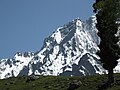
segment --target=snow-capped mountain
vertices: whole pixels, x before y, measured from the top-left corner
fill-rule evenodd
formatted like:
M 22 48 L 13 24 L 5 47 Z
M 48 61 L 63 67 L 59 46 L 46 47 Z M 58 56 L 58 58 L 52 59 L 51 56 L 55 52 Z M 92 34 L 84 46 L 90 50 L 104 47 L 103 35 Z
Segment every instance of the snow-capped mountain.
M 96 55 L 96 53 L 99 49 L 97 45 L 100 43 L 100 40 L 98 36 L 97 37 L 97 32 L 98 32 L 95 26 L 96 20 L 95 16 L 91 16 L 87 21 L 83 22 L 79 19 L 75 19 L 72 21 L 60 27 L 48 37 L 44 40 L 43 47 L 38 51 L 34 53 L 35 52 L 26 52 L 22 54 L 23 53 L 17 52 L 15 55 L 13 59 L 2 59 L 0 62 L 0 79 L 11 77 L 21 76 L 24 75 L 34 75 L 32 74 L 39 75 L 56 75 L 54 76 L 61 75 L 73 76 L 84 75 L 82 76 L 88 75 L 92 75 L 97 73 L 99 74 L 103 74 L 105 71 L 102 67 L 98 59 L 100 58 Z M 116 70 L 120 70 L 118 66 Z

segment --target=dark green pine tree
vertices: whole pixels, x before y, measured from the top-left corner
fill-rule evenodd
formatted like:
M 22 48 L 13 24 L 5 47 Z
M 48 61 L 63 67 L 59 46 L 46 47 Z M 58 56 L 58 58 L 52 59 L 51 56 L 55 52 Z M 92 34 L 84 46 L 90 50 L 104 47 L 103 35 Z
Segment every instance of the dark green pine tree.
M 96 0 L 96 1 L 93 5 L 94 11 L 96 14 L 97 22 L 96 26 L 99 32 L 98 33 L 99 36 L 101 40 L 101 42 L 99 46 L 100 50 L 97 54 L 100 56 L 100 61 L 102 62 L 103 66 L 107 71 L 108 69 L 108 81 L 110 84 L 114 82 L 113 69 L 117 66 L 118 62 L 117 61 L 120 57 L 120 48 L 118 44 L 119 38 L 119 36 L 116 36 L 116 34 L 118 31 L 118 26 L 119 24 L 115 21 L 119 18 L 120 12 L 119 13 L 120 7 L 120 0 Z

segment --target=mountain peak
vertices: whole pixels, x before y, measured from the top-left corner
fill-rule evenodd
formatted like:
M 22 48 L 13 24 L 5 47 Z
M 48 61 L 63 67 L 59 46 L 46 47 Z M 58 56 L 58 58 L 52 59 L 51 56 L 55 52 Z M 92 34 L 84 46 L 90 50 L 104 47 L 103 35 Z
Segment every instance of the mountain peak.
M 106 72 L 102 67 L 102 66 L 98 59 L 100 58 L 96 55 L 96 53 L 99 49 L 97 45 L 100 43 L 100 40 L 97 34 L 97 30 L 95 26 L 96 20 L 97 19 L 93 16 L 84 22 L 82 22 L 79 18 L 75 19 L 60 27 L 48 37 L 44 40 L 43 47 L 37 52 L 27 52 L 23 53 L 19 52 L 16 53 L 13 59 L 2 59 L 0 62 L 0 79 L 6 78 L 14 76 L 31 75 L 53 75 L 58 76 L 56 75 L 73 76 L 78 76 L 93 75 L 97 73 L 100 74 L 104 74 L 102 73 Z M 117 68 L 117 69 L 119 73 L 118 66 Z
M 74 19 L 66 24 L 65 24 L 60 28 L 64 28 L 62 29 L 67 28 L 73 27 L 76 28 L 76 26 L 81 26 L 82 25 L 82 21 L 78 18 Z

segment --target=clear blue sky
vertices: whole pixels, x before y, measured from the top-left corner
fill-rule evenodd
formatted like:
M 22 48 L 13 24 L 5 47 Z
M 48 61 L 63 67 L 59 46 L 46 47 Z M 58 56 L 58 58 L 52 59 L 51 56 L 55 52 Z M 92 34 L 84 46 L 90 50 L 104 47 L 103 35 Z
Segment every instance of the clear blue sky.
M 92 5 L 94 1 L 95 0 L 0 0 L 0 59 L 5 58 L 12 58 L 16 52 L 21 51 L 21 52 L 30 51 L 36 51 L 40 50 L 40 49 L 43 44 L 44 38 L 48 36 L 60 26 L 74 19 L 79 17 L 81 20 L 85 20 L 92 15 L 93 15 L 92 8 L 93 10 Z

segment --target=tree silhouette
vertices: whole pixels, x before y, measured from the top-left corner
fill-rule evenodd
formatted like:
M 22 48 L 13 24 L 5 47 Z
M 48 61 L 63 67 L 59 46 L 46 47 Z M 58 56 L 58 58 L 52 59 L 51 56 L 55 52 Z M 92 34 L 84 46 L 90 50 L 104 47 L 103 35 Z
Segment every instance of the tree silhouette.
M 101 42 L 99 46 L 100 50 L 97 54 L 100 56 L 100 61 L 102 62 L 103 66 L 107 71 L 108 69 L 108 81 L 110 84 L 114 82 L 113 71 L 113 69 L 117 66 L 118 62 L 117 61 L 120 57 L 120 48 L 118 44 L 119 40 L 119 36 L 115 34 L 118 32 L 118 28 L 119 24 L 115 21 L 119 18 L 120 12 L 119 13 L 120 7 L 120 0 L 96 0 L 96 1 L 93 5 L 94 11 L 96 14 L 97 22 L 96 26 L 99 32 L 98 33 L 99 36 L 101 40 Z

